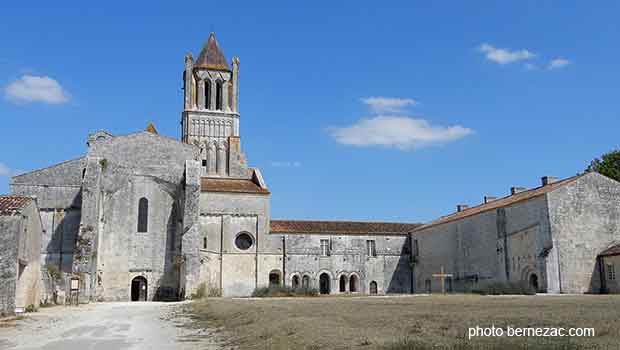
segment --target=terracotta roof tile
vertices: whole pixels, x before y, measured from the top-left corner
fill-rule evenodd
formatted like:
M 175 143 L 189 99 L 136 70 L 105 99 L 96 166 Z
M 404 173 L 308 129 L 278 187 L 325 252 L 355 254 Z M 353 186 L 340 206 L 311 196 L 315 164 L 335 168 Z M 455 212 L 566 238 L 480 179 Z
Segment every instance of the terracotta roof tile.
M 209 37 L 207 42 L 202 50 L 199 55 L 194 66 L 204 68 L 210 69 L 225 70 L 230 70 L 229 66 L 225 57 L 221 49 L 220 48 L 214 33 L 212 32 Z
M 10 215 L 13 213 L 22 209 L 30 203 L 33 199 L 29 197 L 15 196 L 0 196 L 0 215 Z
M 423 226 L 416 228 L 416 231 L 418 231 L 431 227 L 479 214 L 488 211 L 503 207 L 540 196 L 573 182 L 583 175 L 577 175 L 548 185 L 539 187 L 521 192 L 502 198 L 457 212 L 440 218 Z
M 600 252 L 599 257 L 609 256 L 620 255 L 620 244 L 617 244 L 607 249 L 601 253 Z
M 271 220 L 271 233 L 300 233 L 323 234 L 358 234 L 362 235 L 367 234 L 404 234 L 422 225 L 418 224 L 396 223 L 376 222 L 362 222 L 340 221 L 317 221 L 295 220 Z
M 201 192 L 223 192 L 244 193 L 267 194 L 271 193 L 267 189 L 261 187 L 251 180 L 247 179 L 236 179 L 214 178 L 201 178 Z

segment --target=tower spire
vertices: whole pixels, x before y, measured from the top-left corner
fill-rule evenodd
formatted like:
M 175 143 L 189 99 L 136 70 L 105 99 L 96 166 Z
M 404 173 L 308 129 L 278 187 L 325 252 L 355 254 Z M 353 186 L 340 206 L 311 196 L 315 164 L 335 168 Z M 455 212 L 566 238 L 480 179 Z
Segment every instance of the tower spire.
M 224 55 L 215 36 L 215 33 L 211 32 L 207 41 L 199 55 L 195 63 L 195 67 L 210 69 L 222 70 L 226 70 L 230 71 L 230 68 Z

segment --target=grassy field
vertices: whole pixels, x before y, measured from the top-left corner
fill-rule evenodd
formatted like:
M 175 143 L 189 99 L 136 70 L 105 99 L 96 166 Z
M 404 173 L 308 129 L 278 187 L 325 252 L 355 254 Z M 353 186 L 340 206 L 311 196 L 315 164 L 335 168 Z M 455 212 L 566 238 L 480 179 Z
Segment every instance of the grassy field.
M 242 349 L 383 349 L 387 350 L 408 349 L 504 349 L 620 349 L 620 296 L 512 296 L 435 295 L 431 296 L 280 298 L 248 299 L 207 299 L 190 304 L 194 326 L 220 329 L 230 345 L 235 345 Z M 489 327 L 493 325 L 499 327 L 594 327 L 596 337 L 582 338 L 506 337 L 468 339 L 468 327 Z

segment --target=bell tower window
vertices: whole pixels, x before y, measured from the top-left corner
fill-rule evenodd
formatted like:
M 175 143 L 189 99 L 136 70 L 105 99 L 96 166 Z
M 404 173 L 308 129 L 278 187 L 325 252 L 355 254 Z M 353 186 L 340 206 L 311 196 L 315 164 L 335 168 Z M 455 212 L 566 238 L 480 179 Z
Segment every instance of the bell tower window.
M 222 102 L 223 95 L 222 93 L 223 85 L 222 81 L 217 81 L 216 86 L 216 110 L 222 110 L 223 100 Z
M 205 109 L 209 110 L 210 108 L 211 110 L 211 83 L 208 79 L 205 83 Z

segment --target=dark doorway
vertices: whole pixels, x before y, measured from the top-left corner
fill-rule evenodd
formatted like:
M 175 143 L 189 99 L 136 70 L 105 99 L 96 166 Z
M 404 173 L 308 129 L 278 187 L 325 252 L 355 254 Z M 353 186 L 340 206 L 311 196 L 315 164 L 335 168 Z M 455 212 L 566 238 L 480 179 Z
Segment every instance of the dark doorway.
M 147 301 L 147 279 L 141 276 L 138 276 L 133 279 L 131 283 L 131 301 Z
M 350 277 L 349 286 L 349 290 L 352 294 L 353 293 L 358 291 L 358 279 L 356 275 L 351 275 Z
M 534 291 L 538 292 L 539 289 L 538 278 L 536 274 L 532 274 L 531 276 L 530 274 L 529 282 L 530 286 Z
M 340 278 L 339 283 L 340 281 L 339 287 L 340 285 L 339 291 L 342 293 L 346 292 L 346 278 L 343 274 Z
M 375 281 L 371 281 L 370 284 L 370 294 L 376 294 L 378 293 L 377 284 Z
M 330 278 L 328 274 L 326 273 L 322 273 L 320 276 L 319 282 L 320 286 L 320 293 L 323 294 L 329 294 L 330 292 Z
M 274 270 L 269 273 L 269 285 L 272 286 L 279 286 L 280 284 L 280 273 L 278 270 Z

